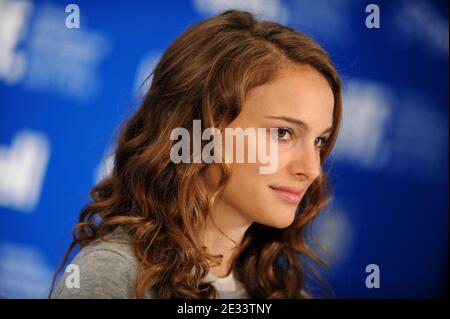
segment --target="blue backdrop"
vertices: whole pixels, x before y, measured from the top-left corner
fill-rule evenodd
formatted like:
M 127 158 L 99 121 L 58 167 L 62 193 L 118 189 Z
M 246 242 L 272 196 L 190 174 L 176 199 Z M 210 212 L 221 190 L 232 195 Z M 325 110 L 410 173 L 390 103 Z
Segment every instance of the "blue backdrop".
M 328 259 L 331 268 L 325 275 L 339 298 L 429 298 L 441 296 L 448 293 L 448 71 L 449 37 L 447 1 L 330 1 L 318 0 L 214 1 L 202 0 L 180 1 L 76 1 L 80 14 L 80 28 L 66 28 L 66 1 L 5 1 L 0 1 L 0 295 L 7 298 L 46 298 L 52 273 L 70 241 L 72 227 L 82 206 L 87 202 L 89 189 L 111 168 L 112 158 L 110 154 L 119 126 L 136 108 L 139 86 L 167 46 L 191 24 L 228 8 L 247 9 L 263 17 L 281 22 L 315 37 L 331 55 L 342 77 L 344 85 L 344 118 L 342 135 L 332 155 L 335 198 L 331 205 L 313 225 L 313 236 L 332 253 Z M 366 286 L 366 266 L 374 263 L 379 267 L 380 287 L 371 289 Z M 366 6 L 371 3 L 379 5 L 380 28 L 368 28 Z

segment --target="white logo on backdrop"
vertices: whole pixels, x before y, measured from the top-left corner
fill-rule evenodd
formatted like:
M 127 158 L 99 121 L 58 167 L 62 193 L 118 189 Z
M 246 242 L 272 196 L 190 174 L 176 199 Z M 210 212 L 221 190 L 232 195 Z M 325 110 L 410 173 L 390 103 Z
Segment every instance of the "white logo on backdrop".
M 0 295 L 9 298 L 46 298 L 48 294 L 51 280 L 53 274 L 53 270 L 46 261 L 42 253 L 36 248 L 32 246 L 18 244 L 16 243 L 2 241 L 0 244 Z
M 94 183 L 96 184 L 105 178 L 112 175 L 111 174 L 114 166 L 114 162 L 115 156 L 112 149 L 110 149 L 110 151 L 106 154 L 98 165 L 94 173 Z
M 25 32 L 27 19 L 30 13 L 32 5 L 27 1 L 0 1 L 0 80 L 2 80 L 6 83 L 11 85 L 21 80 L 25 71 L 26 65 L 26 60 L 24 50 L 18 50 L 18 46 Z
M 102 34 L 91 30 L 86 27 L 86 16 L 82 27 L 70 29 L 65 26 L 67 15 L 65 7 L 49 4 L 33 7 L 31 2 L 15 2 L 8 1 L 0 3 L 0 80 L 10 84 L 21 84 L 30 89 L 60 94 L 82 102 L 88 101 L 98 95 L 101 89 L 102 83 L 97 69 L 109 50 L 110 44 L 108 39 Z M 19 52 L 18 45 L 22 47 Z
M 393 46 L 400 47 L 405 50 L 411 49 L 414 45 L 430 57 L 439 58 L 448 58 L 449 50 L 449 24 L 448 19 L 433 2 L 421 0 L 407 1 L 395 2 L 396 6 L 392 9 L 393 15 L 388 23 L 392 23 L 392 29 L 396 28 L 399 32 L 388 32 L 387 34 Z
M 382 87 L 374 84 L 353 81 L 348 83 L 348 90 L 344 90 L 343 105 L 343 118 L 342 129 L 334 151 L 336 155 L 341 157 L 350 162 L 354 162 L 364 167 L 373 169 L 383 167 L 388 159 L 386 145 L 383 140 L 387 122 L 391 114 L 389 92 Z
M 150 87 L 153 78 L 153 74 L 151 74 L 154 69 L 157 65 L 160 60 L 162 53 L 158 51 L 157 52 L 149 53 L 142 58 L 138 66 L 137 71 L 135 77 L 134 89 L 137 93 L 138 97 L 143 97 Z
M 313 222 L 311 228 L 312 238 L 320 245 L 321 251 L 317 250 L 315 246 L 310 247 L 320 256 L 326 260 L 326 262 L 335 266 L 346 261 L 347 257 L 350 255 L 355 237 L 355 230 L 353 220 L 349 215 L 349 211 L 335 199 L 334 199 L 332 204 L 319 214 Z
M 448 113 L 434 105 L 433 101 L 423 93 L 416 90 L 402 89 L 398 88 L 394 89 L 375 82 L 359 79 L 347 80 L 348 88 L 344 89 L 343 123 L 340 135 L 333 153 L 344 162 L 372 170 L 383 171 L 384 174 L 401 176 L 402 175 L 413 176 L 422 180 L 434 182 L 445 177 L 445 174 L 436 174 L 435 168 L 448 166 L 448 161 L 445 150 L 448 152 Z
M 0 205 L 17 209 L 24 212 L 31 212 L 38 204 L 50 154 L 50 148 L 49 143 L 45 135 L 25 130 L 18 133 L 12 142 L 10 146 L 0 146 Z
M 201 13 L 205 15 L 215 15 L 228 9 L 237 9 L 249 11 L 254 14 L 258 18 L 266 19 L 283 23 L 288 23 L 289 19 L 289 10 L 283 5 L 282 1 L 276 0 L 248 0 L 244 1 L 240 0 L 193 0 L 193 6 Z

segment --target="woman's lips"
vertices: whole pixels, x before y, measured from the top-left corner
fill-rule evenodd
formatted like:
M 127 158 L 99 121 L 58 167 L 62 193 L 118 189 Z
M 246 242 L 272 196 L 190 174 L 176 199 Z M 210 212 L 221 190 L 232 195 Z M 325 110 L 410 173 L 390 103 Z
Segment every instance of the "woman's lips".
M 279 186 L 268 186 L 277 193 L 280 197 L 289 202 L 295 204 L 299 204 L 300 200 L 301 202 L 302 195 L 304 191 L 303 189 L 295 187 Z

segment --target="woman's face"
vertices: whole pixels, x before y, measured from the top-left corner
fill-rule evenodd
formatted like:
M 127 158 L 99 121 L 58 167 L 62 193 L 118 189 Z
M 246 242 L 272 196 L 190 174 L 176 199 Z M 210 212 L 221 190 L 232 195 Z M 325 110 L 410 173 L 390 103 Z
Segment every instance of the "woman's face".
M 233 128 L 255 128 L 279 128 L 275 134 L 267 133 L 267 139 L 274 139 L 278 145 L 278 169 L 272 174 L 260 174 L 260 163 L 237 163 L 231 163 L 232 175 L 221 196 L 218 200 L 220 206 L 246 220 L 277 228 L 286 228 L 293 222 L 297 208 L 305 192 L 319 175 L 321 171 L 320 150 L 329 136 L 332 125 L 334 100 L 333 93 L 326 79 L 310 65 L 295 65 L 281 75 L 275 80 L 255 88 L 248 93 L 240 114 L 226 127 Z M 220 164 L 212 164 L 207 167 L 204 177 L 208 187 L 216 188 L 220 177 Z

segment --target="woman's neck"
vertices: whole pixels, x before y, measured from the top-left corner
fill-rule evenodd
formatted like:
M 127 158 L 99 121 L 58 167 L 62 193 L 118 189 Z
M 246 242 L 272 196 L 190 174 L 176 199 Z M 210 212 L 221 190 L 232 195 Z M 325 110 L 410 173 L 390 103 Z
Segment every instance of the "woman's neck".
M 219 254 L 224 255 L 220 265 L 211 267 L 209 272 L 213 275 L 219 278 L 223 278 L 230 274 L 232 266 L 232 259 L 240 244 L 246 231 L 252 222 L 241 215 L 231 207 L 219 199 L 218 199 L 215 206 L 207 216 L 205 226 L 203 233 L 203 240 L 204 244 L 207 248 L 209 253 L 214 255 Z

